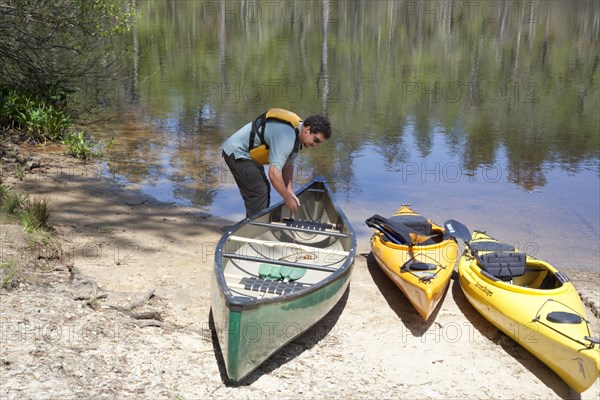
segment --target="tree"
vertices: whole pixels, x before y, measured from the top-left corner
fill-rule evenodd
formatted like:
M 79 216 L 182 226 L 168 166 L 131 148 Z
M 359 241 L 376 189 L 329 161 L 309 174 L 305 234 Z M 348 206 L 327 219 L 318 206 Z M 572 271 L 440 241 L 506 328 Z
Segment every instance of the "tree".
M 107 72 L 110 66 L 114 66 L 119 56 L 109 45 L 112 38 L 127 31 L 134 15 L 133 6 L 126 0 L 0 0 L 0 70 L 0 85 L 9 86 L 25 86 L 38 88 L 59 86 L 63 88 L 84 77 L 88 78 L 97 77 Z

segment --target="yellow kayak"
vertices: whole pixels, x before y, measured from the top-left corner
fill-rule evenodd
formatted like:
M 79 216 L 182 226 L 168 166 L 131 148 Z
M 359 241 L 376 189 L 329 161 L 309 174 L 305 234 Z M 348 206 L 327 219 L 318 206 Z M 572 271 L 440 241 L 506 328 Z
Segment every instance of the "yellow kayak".
M 580 393 L 588 389 L 597 379 L 600 369 L 600 353 L 597 339 L 592 336 L 582 303 L 575 288 L 566 275 L 547 263 L 520 252 L 510 245 L 501 243 L 482 232 L 475 231 L 473 237 L 469 232 L 465 242 L 467 246 L 459 261 L 458 272 L 461 287 L 468 301 L 489 321 L 537 357 L 561 377 L 571 388 Z M 456 224 L 447 227 L 448 231 L 461 230 Z
M 376 214 L 366 221 L 367 225 L 376 229 L 371 238 L 371 246 L 372 252 L 379 266 L 407 297 L 421 316 L 427 320 L 436 308 L 448 286 L 458 255 L 458 247 L 455 239 L 446 237 L 444 228 L 436 224 L 415 212 L 407 205 L 403 205 L 391 218 L 384 218 Z

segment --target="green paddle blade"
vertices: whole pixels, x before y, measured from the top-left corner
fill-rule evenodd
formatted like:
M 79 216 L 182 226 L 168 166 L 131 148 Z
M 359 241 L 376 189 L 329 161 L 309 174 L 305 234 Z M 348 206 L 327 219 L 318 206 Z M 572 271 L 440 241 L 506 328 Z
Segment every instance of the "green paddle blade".
M 281 276 L 286 282 L 289 281 L 293 281 L 301 278 L 305 275 L 306 271 L 305 269 L 301 268 L 294 267 L 288 266 L 282 266 L 280 270 Z
M 281 271 L 281 266 L 272 264 L 262 263 L 259 267 L 259 276 L 266 280 L 279 280 L 282 278 Z

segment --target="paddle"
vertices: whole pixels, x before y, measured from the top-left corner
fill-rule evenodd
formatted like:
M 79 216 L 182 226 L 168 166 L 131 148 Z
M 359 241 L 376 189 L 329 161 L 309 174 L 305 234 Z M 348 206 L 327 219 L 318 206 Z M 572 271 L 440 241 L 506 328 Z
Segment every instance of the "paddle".
M 481 266 L 484 266 L 485 264 L 479 256 L 477 252 L 471 247 L 470 242 L 472 240 L 472 236 L 469 229 L 463 224 L 455 220 L 450 219 L 444 223 L 445 228 L 448 235 L 457 239 L 461 239 L 469 249 L 476 259 Z
M 382 233 L 393 242 L 397 244 L 409 245 L 413 244 L 409 232 L 401 230 L 399 226 L 394 226 L 394 229 L 385 229 L 385 225 L 381 219 L 383 218 L 376 214 L 365 221 L 366 225 L 370 227 L 378 230 Z M 397 239 L 394 235 L 398 235 Z
M 472 236 L 469 229 L 463 224 L 455 220 L 449 220 L 444 223 L 444 225 L 449 236 L 463 240 L 467 244 L 472 240 Z
M 283 266 L 264 263 L 261 263 L 259 267 L 259 276 L 266 280 L 270 280 L 274 281 L 283 280 L 283 282 L 295 281 L 301 278 L 305 275 L 306 271 L 305 269 L 297 267 Z
M 303 277 L 305 275 L 306 271 L 306 270 L 302 268 L 298 268 L 287 266 L 282 266 L 280 270 L 280 272 L 284 282 L 294 281 L 299 279 Z

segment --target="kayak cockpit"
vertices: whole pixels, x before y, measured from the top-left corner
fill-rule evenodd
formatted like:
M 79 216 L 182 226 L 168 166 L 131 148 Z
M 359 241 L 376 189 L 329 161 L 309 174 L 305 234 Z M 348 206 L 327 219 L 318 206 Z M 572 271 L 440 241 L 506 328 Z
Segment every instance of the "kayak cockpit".
M 501 282 L 525 288 L 545 290 L 550 290 L 560 288 L 564 283 L 569 281 L 568 277 L 562 272 L 556 271 L 549 267 L 546 263 L 527 256 L 524 252 L 492 252 L 481 255 L 478 265 L 482 275 L 495 282 Z

